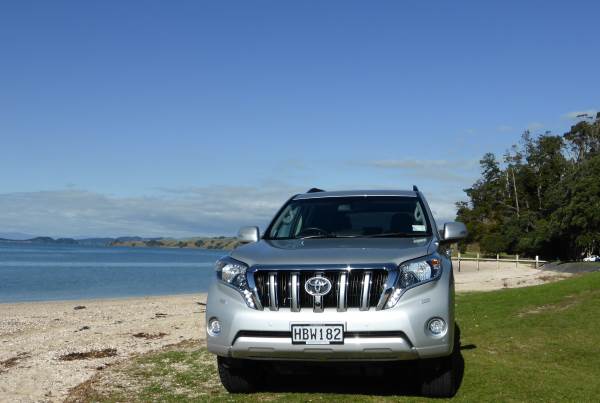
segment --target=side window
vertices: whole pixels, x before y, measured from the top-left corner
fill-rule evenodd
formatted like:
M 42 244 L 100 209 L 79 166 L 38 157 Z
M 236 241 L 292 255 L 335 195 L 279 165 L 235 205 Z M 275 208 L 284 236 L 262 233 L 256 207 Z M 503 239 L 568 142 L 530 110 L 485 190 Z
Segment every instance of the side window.
M 302 228 L 303 224 L 303 215 L 301 215 L 298 217 L 297 224 L 295 230 L 293 234 L 293 237 L 296 237 L 298 233 L 299 233 Z
M 279 238 L 286 238 L 291 236 L 291 229 L 299 209 L 298 205 L 289 205 L 280 215 L 274 225 L 269 235 L 270 237 Z

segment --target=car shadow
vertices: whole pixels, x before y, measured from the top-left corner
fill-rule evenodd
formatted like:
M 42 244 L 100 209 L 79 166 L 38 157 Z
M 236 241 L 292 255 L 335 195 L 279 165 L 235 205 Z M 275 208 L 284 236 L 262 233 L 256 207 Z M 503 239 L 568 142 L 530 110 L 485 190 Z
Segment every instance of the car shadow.
M 287 374 L 289 367 L 284 370 L 281 365 L 277 365 L 267 372 L 267 378 L 263 390 L 271 392 L 306 393 L 371 395 L 380 396 L 402 395 L 413 396 L 419 394 L 419 386 L 416 365 L 392 365 L 388 363 L 382 363 L 378 366 L 373 364 L 349 363 L 328 363 L 303 365 L 302 373 Z M 297 367 L 295 363 L 286 363 L 285 366 Z
M 419 364 L 415 361 L 397 362 L 381 362 L 373 363 L 331 362 L 280 362 L 271 364 L 266 368 L 264 383 L 260 391 L 271 392 L 304 393 L 339 394 L 350 394 L 376 396 L 392 396 L 396 395 L 411 396 L 420 396 Z M 460 346 L 460 330 L 457 325 L 456 331 L 458 336 L 458 354 L 456 364 L 456 376 L 457 392 L 461 387 L 464 374 L 465 362 L 461 351 L 477 348 L 472 344 Z

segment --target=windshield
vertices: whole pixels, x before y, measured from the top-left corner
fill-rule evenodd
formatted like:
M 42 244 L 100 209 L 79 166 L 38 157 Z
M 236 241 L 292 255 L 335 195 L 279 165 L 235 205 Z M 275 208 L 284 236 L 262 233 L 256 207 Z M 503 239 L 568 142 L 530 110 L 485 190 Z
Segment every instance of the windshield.
M 421 201 L 415 197 L 397 197 L 372 196 L 368 197 L 335 197 L 293 200 L 287 204 L 274 220 L 267 232 L 267 239 L 327 238 L 346 237 L 406 237 L 425 236 L 431 234 L 429 222 Z

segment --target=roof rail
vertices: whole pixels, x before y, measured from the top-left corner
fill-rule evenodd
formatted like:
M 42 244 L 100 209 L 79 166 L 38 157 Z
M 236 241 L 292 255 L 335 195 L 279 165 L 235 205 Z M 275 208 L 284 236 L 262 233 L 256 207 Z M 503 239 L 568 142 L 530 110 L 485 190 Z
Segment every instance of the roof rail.
M 413 185 L 413 191 L 418 192 L 419 192 L 419 190 L 417 186 L 415 185 Z
M 309 189 L 306 193 L 311 193 L 324 192 L 324 190 L 317 188 L 313 188 Z

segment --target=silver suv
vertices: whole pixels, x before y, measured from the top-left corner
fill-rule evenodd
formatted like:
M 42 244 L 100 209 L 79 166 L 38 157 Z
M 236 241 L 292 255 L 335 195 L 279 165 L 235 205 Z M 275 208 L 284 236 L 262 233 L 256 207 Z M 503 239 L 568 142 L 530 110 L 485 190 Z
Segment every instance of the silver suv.
M 440 233 L 423 196 L 415 186 L 412 191 L 342 191 L 328 192 L 317 189 L 293 196 L 278 212 L 261 238 L 257 227 L 243 227 L 238 238 L 247 243 L 216 262 L 216 279 L 209 290 L 206 314 L 208 350 L 216 355 L 221 382 L 229 392 L 242 393 L 254 391 L 264 378 L 262 371 L 286 361 L 335 361 L 358 362 L 413 360 L 418 365 L 421 393 L 431 396 L 453 396 L 457 388 L 458 339 L 454 321 L 454 279 L 447 245 L 466 236 L 466 227 L 460 223 L 447 223 Z

